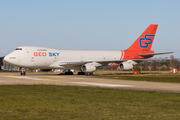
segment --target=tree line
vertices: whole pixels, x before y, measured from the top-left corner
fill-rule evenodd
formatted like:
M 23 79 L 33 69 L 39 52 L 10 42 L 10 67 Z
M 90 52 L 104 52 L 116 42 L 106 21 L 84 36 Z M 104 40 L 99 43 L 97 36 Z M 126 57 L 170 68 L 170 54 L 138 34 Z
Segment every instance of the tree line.
M 174 69 L 174 68 L 180 71 L 180 58 L 174 58 L 174 57 L 172 54 L 169 59 L 167 58 L 160 58 L 156 60 L 151 60 L 151 59 L 148 61 L 141 62 L 134 66 L 133 69 L 133 70 L 138 71 L 166 71 Z M 110 68 L 108 69 L 104 69 L 107 70 L 119 70 L 119 68 Z M 152 59 L 154 59 L 153 57 Z
M 166 59 L 165 57 L 165 59 L 159 58 L 161 60 L 156 59 L 158 60 L 146 61 L 142 62 L 134 66 L 134 70 L 147 71 L 165 71 L 170 70 L 176 68 L 178 70 L 180 70 L 180 58 L 174 58 L 173 54 L 172 56 L 171 54 L 170 59 Z

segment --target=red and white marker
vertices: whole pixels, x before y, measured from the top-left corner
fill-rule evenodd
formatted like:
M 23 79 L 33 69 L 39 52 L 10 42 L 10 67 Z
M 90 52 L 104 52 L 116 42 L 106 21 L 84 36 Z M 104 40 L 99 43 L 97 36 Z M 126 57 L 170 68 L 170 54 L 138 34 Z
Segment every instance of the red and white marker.
M 173 73 L 177 73 L 177 68 L 176 70 L 175 68 L 170 71 Z

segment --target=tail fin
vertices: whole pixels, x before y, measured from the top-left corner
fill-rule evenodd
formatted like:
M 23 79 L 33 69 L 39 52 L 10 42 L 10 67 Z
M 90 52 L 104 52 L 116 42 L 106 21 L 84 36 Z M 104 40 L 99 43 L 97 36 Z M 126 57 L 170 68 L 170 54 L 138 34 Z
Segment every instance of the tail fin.
M 131 47 L 126 50 L 132 50 L 143 51 L 147 51 L 151 50 L 151 49 L 155 35 L 158 25 L 156 24 L 151 24 L 141 35 L 131 46 Z

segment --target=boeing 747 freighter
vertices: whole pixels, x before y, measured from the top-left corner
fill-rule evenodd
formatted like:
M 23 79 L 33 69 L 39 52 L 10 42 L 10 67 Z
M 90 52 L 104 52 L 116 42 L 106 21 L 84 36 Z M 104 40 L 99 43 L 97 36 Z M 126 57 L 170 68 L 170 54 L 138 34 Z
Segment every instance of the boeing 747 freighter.
M 22 68 L 29 68 L 48 69 L 69 69 L 67 70 L 74 69 L 79 70 L 78 74 L 80 75 L 85 74 L 89 75 L 93 74 L 93 72 L 97 70 L 97 67 L 99 69 L 119 67 L 120 70 L 129 70 L 133 69 L 133 66 L 140 62 L 147 60 L 155 55 L 173 53 L 171 52 L 155 53 L 151 49 L 155 35 L 158 25 L 154 24 L 151 24 L 140 36 L 129 48 L 125 50 L 115 51 L 111 51 L 79 50 L 61 50 L 49 48 L 42 47 L 26 46 L 18 47 L 11 53 L 6 56 L 5 55 L 4 61 L 10 64 L 21 67 Z M 22 69 L 21 74 L 21 75 L 25 75 L 25 73 L 24 69 Z M 74 74 L 70 71 L 65 73 L 67 74 Z

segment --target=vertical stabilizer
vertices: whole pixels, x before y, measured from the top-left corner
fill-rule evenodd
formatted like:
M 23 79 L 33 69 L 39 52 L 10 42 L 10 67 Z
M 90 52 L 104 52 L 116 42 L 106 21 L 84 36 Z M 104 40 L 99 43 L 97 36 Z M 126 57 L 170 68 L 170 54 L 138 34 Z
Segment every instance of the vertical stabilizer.
M 140 36 L 131 46 L 131 47 L 126 50 L 130 50 L 143 51 L 150 51 L 152 46 L 155 35 L 158 25 L 156 24 L 151 24 Z

